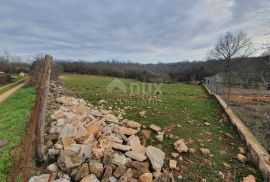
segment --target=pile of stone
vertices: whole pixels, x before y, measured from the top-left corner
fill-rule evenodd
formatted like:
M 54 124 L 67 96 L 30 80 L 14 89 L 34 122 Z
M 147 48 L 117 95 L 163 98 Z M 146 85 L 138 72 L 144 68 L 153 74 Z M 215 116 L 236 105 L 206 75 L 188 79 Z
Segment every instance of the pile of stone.
M 56 99 L 60 106 L 51 116 L 47 130 L 46 142 L 47 154 L 46 159 L 49 164 L 47 168 L 50 173 L 32 177 L 29 182 L 44 181 L 49 180 L 60 182 L 76 181 L 87 182 L 96 182 L 100 181 L 105 182 L 134 182 L 138 181 L 143 182 L 149 182 L 153 181 L 160 182 L 173 181 L 173 177 L 171 173 L 165 172 L 162 170 L 165 158 L 165 153 L 160 149 L 156 147 L 146 145 L 152 130 L 157 134 L 156 139 L 162 142 L 164 134 L 158 126 L 151 125 L 149 130 L 145 129 L 146 127 L 137 122 L 131 120 L 123 119 L 124 111 L 119 109 L 118 111 L 106 110 L 101 107 L 95 107 L 83 100 L 70 97 L 63 96 Z M 180 152 L 188 150 L 183 141 L 179 141 L 174 145 Z M 170 160 L 170 165 L 176 168 L 176 163 Z
M 64 89 L 61 85 L 57 83 L 59 81 L 51 81 L 50 84 L 50 92 L 49 92 L 50 94 L 53 98 L 58 97 L 64 93 Z
M 46 134 L 45 138 L 46 144 L 46 152 L 47 174 L 44 174 L 30 178 L 29 182 L 45 182 L 49 181 L 60 182 L 80 181 L 81 182 L 159 182 L 170 182 L 174 181 L 173 175 L 169 171 L 175 170 L 179 171 L 179 167 L 177 167 L 177 159 L 182 160 L 180 154 L 188 152 L 193 155 L 197 149 L 187 147 L 185 140 L 179 139 L 174 143 L 174 147 L 177 152 L 166 154 L 172 156 L 164 168 L 165 154 L 161 149 L 147 144 L 152 131 L 157 141 L 163 141 L 164 133 L 159 126 L 151 124 L 148 129 L 143 125 L 132 120 L 123 119 L 125 113 L 123 109 L 113 110 L 110 108 L 109 110 L 104 109 L 103 104 L 107 102 L 100 99 L 99 106 L 95 107 L 83 100 L 65 96 L 59 97 L 63 92 L 63 88 L 55 83 L 51 83 L 51 90 L 50 99 L 58 103 L 49 103 L 49 109 L 52 114 L 47 122 Z M 243 148 L 239 148 L 240 153 L 237 155 L 237 159 L 244 163 L 248 160 L 246 156 Z M 206 156 L 212 156 L 211 151 L 206 148 L 200 148 L 200 152 Z M 254 181 L 255 177 L 249 174 L 243 181 Z M 145 110 L 139 113 L 141 117 L 145 117 Z M 177 138 L 171 134 L 167 135 L 170 139 Z M 230 164 L 224 163 L 225 168 L 231 168 Z M 224 179 L 224 174 L 219 171 L 219 175 Z M 184 178 L 180 175 L 176 177 L 180 180 Z

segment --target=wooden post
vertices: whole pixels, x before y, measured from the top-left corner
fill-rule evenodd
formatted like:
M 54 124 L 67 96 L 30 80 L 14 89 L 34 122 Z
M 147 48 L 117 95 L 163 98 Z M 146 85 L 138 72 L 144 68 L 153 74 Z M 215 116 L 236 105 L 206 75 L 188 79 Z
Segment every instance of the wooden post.
M 35 131 L 35 137 L 36 135 L 35 144 L 35 148 L 36 160 L 37 164 L 38 164 L 44 160 L 44 128 L 46 116 L 46 112 L 47 102 L 50 84 L 51 66 L 52 61 L 52 57 L 48 55 L 46 55 L 44 60 L 42 64 L 42 71 L 43 69 L 42 77 L 38 90 L 37 96 L 41 98 L 38 98 L 39 106 L 38 113 L 34 113 L 38 115 L 37 118 L 37 125 Z

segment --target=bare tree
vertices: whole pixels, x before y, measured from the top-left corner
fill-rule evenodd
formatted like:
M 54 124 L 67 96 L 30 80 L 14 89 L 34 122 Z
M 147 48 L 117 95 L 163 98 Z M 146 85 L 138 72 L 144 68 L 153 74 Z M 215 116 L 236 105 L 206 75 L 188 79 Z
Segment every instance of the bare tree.
M 230 79 L 232 64 L 232 60 L 237 58 L 241 58 L 249 56 L 253 52 L 251 39 L 249 38 L 247 34 L 241 31 L 241 32 L 234 34 L 230 32 L 228 32 L 218 40 L 218 41 L 214 48 L 210 51 L 208 57 L 223 61 L 225 65 L 224 69 L 225 75 L 225 84 L 228 89 L 228 93 L 227 98 L 229 102 L 229 98 L 231 83 L 231 77 Z
M 0 56 L 0 72 L 5 72 L 6 69 L 9 62 L 9 60 L 7 60 L 4 56 Z

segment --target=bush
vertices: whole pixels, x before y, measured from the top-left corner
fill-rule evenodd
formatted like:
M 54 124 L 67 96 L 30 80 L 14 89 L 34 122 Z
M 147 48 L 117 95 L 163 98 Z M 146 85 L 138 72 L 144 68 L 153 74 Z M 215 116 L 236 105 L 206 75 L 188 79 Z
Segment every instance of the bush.
M 12 81 L 12 77 L 10 75 L 6 74 L 0 74 L 0 83 L 2 84 L 3 83 L 7 83 Z

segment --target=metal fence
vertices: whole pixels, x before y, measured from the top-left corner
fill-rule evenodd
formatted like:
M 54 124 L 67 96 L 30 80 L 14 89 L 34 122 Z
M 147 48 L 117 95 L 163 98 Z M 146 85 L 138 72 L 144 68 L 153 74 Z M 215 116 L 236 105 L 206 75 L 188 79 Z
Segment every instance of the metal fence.
M 225 80 L 225 74 L 221 73 L 216 75 L 212 77 L 207 77 L 205 80 L 205 84 L 208 88 L 210 90 L 216 94 L 221 96 L 227 103 L 229 107 L 231 107 L 241 119 L 244 123 L 251 131 L 259 141 L 266 149 L 266 150 L 270 151 L 270 72 L 258 73 L 250 73 L 234 72 Z
M 45 114 L 49 89 L 50 78 L 52 57 L 48 55 L 46 55 L 44 60 L 41 63 L 39 70 L 37 70 L 39 77 L 39 83 L 36 96 L 35 102 L 33 106 L 30 118 L 27 124 L 25 133 L 22 137 L 19 144 L 15 147 L 10 150 L 10 155 L 12 158 L 12 163 L 6 180 L 11 182 L 20 181 L 27 182 L 30 175 L 35 174 L 41 172 L 45 172 L 50 175 L 50 171 L 37 166 L 33 164 L 34 159 L 39 163 L 44 157 L 44 130 Z

